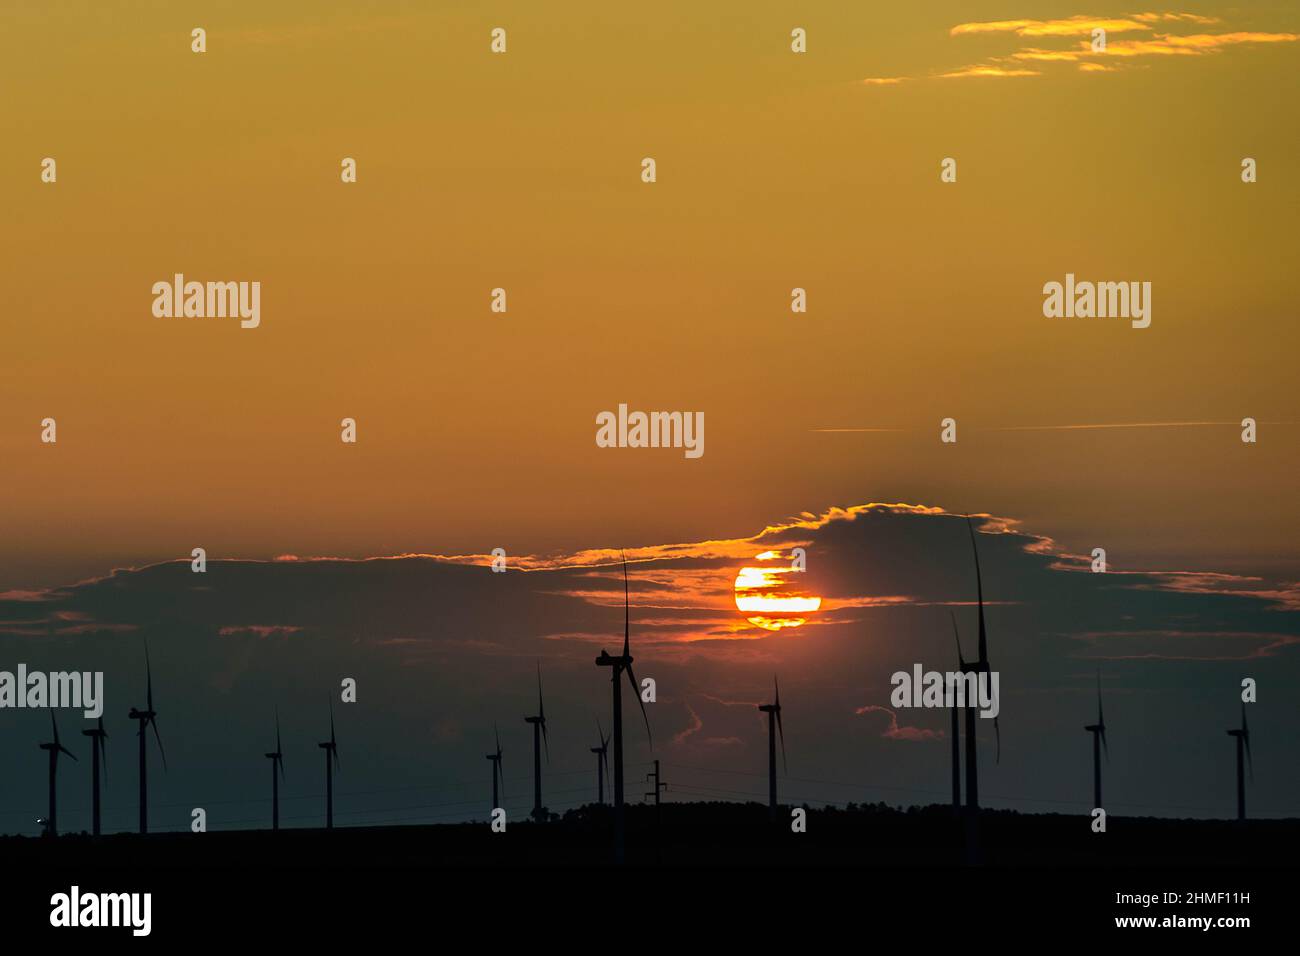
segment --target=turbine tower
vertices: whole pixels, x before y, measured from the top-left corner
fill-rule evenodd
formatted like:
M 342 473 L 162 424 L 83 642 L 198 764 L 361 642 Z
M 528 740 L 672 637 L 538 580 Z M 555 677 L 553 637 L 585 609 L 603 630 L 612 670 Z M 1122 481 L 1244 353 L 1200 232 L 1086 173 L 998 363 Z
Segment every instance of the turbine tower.
M 951 718 L 950 729 L 952 803 L 954 814 L 961 814 L 961 777 L 959 709 L 954 698 L 950 711 Z M 966 663 L 962 653 L 958 628 L 954 613 L 950 611 L 959 662 L 958 674 L 966 673 Z
M 273 800 L 272 815 L 272 831 L 278 831 L 279 827 L 278 785 L 284 775 L 283 766 L 280 727 L 277 708 L 276 715 L 276 744 L 274 752 L 265 753 L 264 756 L 272 761 L 271 768 Z
M 590 748 L 591 752 L 597 756 L 598 804 L 603 806 L 605 801 L 604 794 L 605 781 L 608 775 L 608 750 L 609 738 L 605 735 L 598 719 L 598 734 L 600 741 L 600 746 Z
M 129 718 L 138 721 L 139 755 L 139 830 L 141 834 L 147 833 L 148 816 L 147 765 L 146 728 L 152 725 L 165 772 L 167 768 L 165 753 L 156 722 L 157 713 L 154 707 L 152 691 L 151 668 L 147 644 L 145 645 L 147 682 L 146 707 L 143 711 L 133 707 L 129 712 Z
M 100 790 L 100 779 L 101 753 L 103 760 L 103 774 L 105 782 L 107 781 L 106 732 L 104 728 L 102 716 L 99 716 L 97 728 L 82 731 L 82 734 L 92 738 L 92 832 L 95 837 L 101 835 Z
M 1237 820 L 1246 820 L 1245 803 L 1245 780 L 1243 758 L 1244 753 L 1245 763 L 1249 765 L 1250 777 L 1253 783 L 1253 763 L 1251 759 L 1250 742 L 1250 735 L 1247 722 L 1244 701 L 1241 706 L 1241 727 L 1237 729 L 1231 729 L 1227 731 L 1228 735 L 1236 738 L 1236 773 L 1237 795 Z
M 52 741 L 39 744 L 39 748 L 49 752 L 49 806 L 47 824 L 47 831 L 50 836 L 57 836 L 57 803 L 56 784 L 58 759 L 60 753 L 66 754 L 74 760 L 78 759 L 65 747 L 61 744 L 53 712 L 51 710 Z
M 1101 752 L 1104 747 L 1107 761 L 1109 760 L 1108 750 L 1106 739 L 1100 687 L 1100 676 L 1098 671 L 1097 680 L 1098 717 L 1096 724 L 1086 725 L 1084 729 L 1092 735 L 1094 790 L 1094 808 L 1102 808 L 1101 771 Z
M 968 700 L 965 708 L 966 762 L 966 809 L 973 815 L 979 808 L 976 735 L 977 705 Z M 977 682 L 980 674 L 989 674 L 991 670 L 988 654 L 981 577 L 976 540 L 973 524 L 968 515 L 967 520 L 974 557 L 977 582 L 978 622 L 978 660 L 965 666 L 964 673 L 974 674 Z M 1000 762 L 1000 733 L 996 716 L 993 721 L 997 746 L 997 758 Z
M 653 744 L 646 712 L 632 668 L 633 658 L 630 653 L 630 616 L 626 559 L 624 555 L 623 564 L 625 591 L 625 637 L 622 654 L 614 656 L 603 650 L 595 662 L 597 666 L 611 668 L 613 720 L 614 768 L 614 804 L 615 854 L 616 862 L 623 862 L 625 828 L 623 766 L 623 743 L 621 697 L 621 676 L 626 672 L 634 694 L 640 704 L 646 726 L 648 739 L 652 749 Z
M 769 800 L 770 818 L 774 823 L 777 818 L 776 738 L 779 731 L 780 737 L 783 769 L 788 773 L 784 743 L 783 727 L 781 717 L 781 706 L 779 698 L 779 683 L 774 675 L 774 686 L 775 696 L 774 703 L 758 705 L 758 711 L 768 714 L 769 788 Z
M 534 732 L 534 806 L 532 812 L 533 819 L 542 823 L 545 819 L 546 813 L 542 805 L 541 788 L 541 755 L 543 742 L 545 742 L 547 763 L 549 764 L 549 743 L 546 737 L 546 725 L 540 673 L 540 666 L 538 662 L 537 670 L 539 706 L 537 715 L 524 718 L 527 724 L 532 724 Z
M 496 752 L 486 755 L 486 759 L 492 761 L 492 803 L 491 812 L 494 812 L 500 806 L 499 795 L 504 789 L 504 781 L 502 767 L 502 750 L 499 739 L 499 732 L 494 723 L 494 733 L 496 741 Z M 500 781 L 500 790 L 497 788 Z
M 330 741 L 318 743 L 318 747 L 325 751 L 326 810 L 326 829 L 333 829 L 333 803 L 332 780 L 337 769 L 338 759 L 333 710 L 331 697 L 330 702 Z

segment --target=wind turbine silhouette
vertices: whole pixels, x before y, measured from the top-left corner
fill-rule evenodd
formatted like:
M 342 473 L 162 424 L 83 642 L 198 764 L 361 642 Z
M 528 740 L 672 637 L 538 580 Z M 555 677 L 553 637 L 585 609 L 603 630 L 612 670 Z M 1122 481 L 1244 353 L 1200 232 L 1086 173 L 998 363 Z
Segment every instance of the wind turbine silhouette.
M 959 714 L 959 709 L 954 698 L 953 704 L 950 708 L 951 722 L 950 731 L 951 745 L 951 781 L 953 810 L 954 814 L 961 814 L 961 784 Z M 950 611 L 959 662 L 958 674 L 966 673 L 966 664 L 962 653 L 958 628 L 954 613 Z
M 101 752 L 103 759 L 103 774 L 105 782 L 107 781 L 107 763 L 105 739 L 108 735 L 104 729 L 102 716 L 99 716 L 97 728 L 82 731 L 82 734 L 92 738 L 92 832 L 95 837 L 101 835 L 100 790 L 100 776 Z
M 979 810 L 976 734 L 976 706 L 968 700 L 965 707 L 966 763 L 966 810 L 972 814 Z M 969 515 L 967 521 L 974 557 L 977 580 L 978 618 L 978 660 L 965 666 L 963 672 L 976 675 L 976 681 L 981 673 L 988 674 L 991 670 L 987 649 L 987 641 L 982 592 L 982 583 L 975 532 Z M 1000 733 L 997 718 L 993 717 L 993 722 L 997 744 L 997 759 L 1000 763 Z
M 624 554 L 623 563 L 625 594 L 625 637 L 622 654 L 614 656 L 603 650 L 595 662 L 597 666 L 611 668 L 613 720 L 614 768 L 614 792 L 615 854 L 616 862 L 622 862 L 624 854 L 625 813 L 624 807 L 623 754 L 622 713 L 621 708 L 621 675 L 626 672 L 634 693 L 641 707 L 651 748 L 653 744 L 648 718 L 632 668 L 633 658 L 630 653 L 630 611 L 628 593 L 627 564 Z
M 51 721 L 53 737 L 52 741 L 39 744 L 39 748 L 49 752 L 49 805 L 48 818 L 46 822 L 47 831 L 50 836 L 57 836 L 57 806 L 56 783 L 58 759 L 60 753 L 66 754 L 74 760 L 78 759 L 65 747 L 61 744 L 53 712 L 51 710 Z
M 779 730 L 781 742 L 782 761 L 784 769 L 788 773 L 784 743 L 783 727 L 781 719 L 781 706 L 779 698 L 779 683 L 774 675 L 775 703 L 758 705 L 758 711 L 768 714 L 769 788 L 769 799 L 770 819 L 775 822 L 777 815 L 777 798 L 776 749 L 776 735 Z
M 272 761 L 272 779 L 273 801 L 272 826 L 274 832 L 279 830 L 278 784 L 284 775 L 280 727 L 277 707 L 276 714 L 276 744 L 274 752 L 265 753 L 264 756 Z
M 1245 779 L 1243 761 L 1243 748 L 1246 763 L 1249 767 L 1251 780 L 1253 783 L 1253 763 L 1251 759 L 1250 742 L 1250 735 L 1247 722 L 1244 701 L 1241 706 L 1241 728 L 1227 730 L 1228 735 L 1236 738 L 1236 767 L 1237 801 L 1238 806 L 1237 815 L 1237 820 L 1245 820 L 1246 816 L 1245 807 Z
M 1097 679 L 1098 718 L 1096 724 L 1086 725 L 1084 729 L 1092 734 L 1093 738 L 1094 799 L 1093 808 L 1102 808 L 1101 771 L 1101 749 L 1105 748 L 1107 763 L 1109 759 L 1100 688 L 1100 675 L 1098 670 Z
M 599 747 L 593 747 L 589 750 L 597 756 L 598 804 L 604 806 L 604 792 L 605 780 L 608 775 L 608 749 L 609 739 L 604 733 L 598 718 L 597 720 L 600 743 Z
M 146 728 L 152 725 L 165 772 L 167 768 L 165 753 L 156 722 L 157 713 L 154 708 L 152 693 L 151 668 L 147 644 L 145 644 L 147 682 L 146 707 L 143 711 L 133 707 L 129 712 L 129 718 L 138 721 L 139 755 L 139 789 L 140 793 L 139 828 L 141 834 L 147 833 L 148 813 Z
M 325 752 L 326 806 L 326 829 L 333 829 L 333 804 L 332 781 L 338 760 L 333 710 L 332 711 L 332 697 L 329 702 L 330 712 L 330 741 L 318 743 L 318 747 L 322 748 Z
M 534 806 L 531 814 L 536 821 L 541 822 L 545 820 L 546 814 L 542 805 L 541 790 L 541 748 L 545 740 L 547 762 L 549 765 L 549 743 L 546 737 L 546 722 L 540 673 L 540 663 L 537 664 L 537 670 L 539 705 L 537 715 L 525 718 L 526 723 L 533 725 L 534 733 Z
M 486 759 L 493 762 L 492 775 L 492 804 L 491 811 L 494 812 L 500 805 L 499 798 L 498 781 L 500 781 L 500 792 L 504 791 L 504 781 L 502 767 L 502 750 L 499 739 L 499 732 L 494 723 L 494 733 L 496 741 L 496 753 L 486 755 Z

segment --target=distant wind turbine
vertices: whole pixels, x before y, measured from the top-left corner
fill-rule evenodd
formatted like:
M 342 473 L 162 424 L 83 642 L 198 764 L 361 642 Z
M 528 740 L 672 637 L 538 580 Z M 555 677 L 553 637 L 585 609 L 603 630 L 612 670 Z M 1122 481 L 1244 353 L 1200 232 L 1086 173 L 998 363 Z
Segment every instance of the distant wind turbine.
M 330 741 L 318 743 L 318 747 L 325 751 L 326 807 L 326 829 L 333 829 L 333 799 L 332 782 L 338 763 L 337 745 L 331 697 L 330 702 Z
M 103 719 L 100 715 L 96 729 L 82 730 L 82 734 L 92 738 L 92 834 L 98 837 L 101 833 L 101 818 L 100 781 L 101 753 L 103 760 L 103 771 L 104 781 L 107 782 L 106 732 L 104 728 Z
M 774 675 L 774 703 L 758 705 L 758 711 L 768 714 L 769 788 L 769 807 L 771 820 L 776 821 L 777 814 L 776 736 L 779 731 L 780 737 L 783 769 L 788 773 L 784 743 L 783 727 L 781 717 L 781 706 L 779 696 L 779 683 Z
M 499 796 L 504 791 L 504 782 L 502 766 L 502 759 L 503 753 L 499 738 L 499 732 L 494 723 L 494 732 L 496 743 L 496 752 L 485 756 L 492 762 L 492 804 L 491 811 L 493 812 L 500 807 Z M 500 792 L 497 786 L 500 781 Z
M 156 721 L 157 712 L 155 711 L 152 694 L 151 668 L 147 644 L 145 645 L 147 686 L 146 699 L 146 707 L 143 711 L 133 707 L 129 712 L 129 718 L 138 721 L 139 755 L 139 829 L 141 834 L 147 833 L 148 816 L 147 765 L 146 728 L 152 725 L 165 772 L 167 768 L 164 750 Z
M 49 755 L 49 803 L 48 818 L 46 822 L 48 832 L 50 836 L 57 836 L 57 804 L 56 783 L 58 759 L 60 753 L 66 754 L 74 760 L 78 759 L 65 747 L 61 744 L 53 712 L 51 710 L 52 742 L 38 744 L 40 749 L 48 751 Z
M 965 720 L 966 748 L 966 805 L 968 812 L 975 813 L 979 808 L 976 733 L 977 702 L 967 700 Z M 989 674 L 991 670 L 988 654 L 981 577 L 975 531 L 969 516 L 967 522 L 974 555 L 977 584 L 978 615 L 978 659 L 966 666 L 965 672 L 975 674 L 977 682 L 980 674 Z M 993 717 L 993 722 L 997 744 L 997 758 L 1000 762 L 1000 733 L 997 718 Z
M 277 708 L 276 715 L 276 743 L 274 752 L 265 753 L 264 756 L 272 761 L 271 768 L 273 799 L 272 825 L 273 831 L 278 831 L 279 827 L 278 785 L 284 775 L 280 727 Z
M 1241 706 L 1241 727 L 1237 729 L 1231 729 L 1227 731 L 1228 735 L 1236 738 L 1236 768 L 1237 802 L 1238 807 L 1237 820 L 1245 820 L 1246 816 L 1245 805 L 1245 778 L 1243 760 L 1243 750 L 1245 762 L 1249 767 L 1251 781 L 1253 782 L 1253 763 L 1251 759 L 1250 738 L 1244 702 Z
M 545 821 L 545 811 L 542 805 L 541 788 L 541 749 L 544 742 L 546 747 L 546 757 L 549 765 L 549 744 L 546 734 L 546 722 L 540 673 L 540 662 L 537 667 L 538 694 L 539 702 L 537 715 L 524 718 L 527 724 L 532 724 L 534 731 L 534 806 L 532 812 L 533 818 L 540 822 Z
M 1101 749 L 1105 749 L 1107 762 L 1109 759 L 1100 688 L 1100 675 L 1098 671 L 1097 680 L 1097 692 L 1098 714 L 1097 723 L 1090 725 L 1086 725 L 1084 729 L 1092 734 L 1093 738 L 1094 799 L 1093 808 L 1102 808 L 1101 769 Z
M 622 862 L 624 851 L 624 827 L 625 823 L 624 800 L 622 713 L 621 704 L 621 675 L 626 672 L 634 693 L 641 707 L 646 726 L 648 739 L 653 749 L 653 744 L 647 715 L 632 668 L 633 658 L 630 652 L 630 611 L 628 594 L 627 565 L 624 555 L 623 564 L 625 591 L 625 637 L 622 654 L 614 656 L 603 650 L 595 662 L 597 666 L 611 668 L 612 699 L 613 703 L 614 787 L 615 855 L 617 862 Z
M 600 742 L 600 746 L 590 748 L 591 752 L 597 756 L 598 804 L 605 805 L 604 792 L 605 782 L 608 775 L 608 750 L 609 738 L 605 735 L 598 718 L 598 734 Z

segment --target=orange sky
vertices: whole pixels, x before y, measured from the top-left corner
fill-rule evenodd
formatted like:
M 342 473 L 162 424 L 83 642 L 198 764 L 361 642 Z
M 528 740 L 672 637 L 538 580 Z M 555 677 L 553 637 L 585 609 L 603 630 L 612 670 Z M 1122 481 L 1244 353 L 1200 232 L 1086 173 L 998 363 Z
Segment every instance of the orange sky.
M 1103 545 L 1117 565 L 1296 572 L 1298 402 L 1294 375 L 1298 18 L 1287 4 L 1183 4 L 1189 18 L 1111 29 L 1112 61 L 1081 56 L 1075 27 L 953 29 L 1025 14 L 1004 4 L 938 3 L 892 9 L 688 4 L 453 7 L 389 3 L 381 15 L 344 3 L 205 4 L 201 15 L 159 3 L 137 18 L 85 2 L 0 12 L 0 85 L 12 93 L 0 118 L 6 348 L 0 361 L 0 588 L 45 585 L 206 548 L 210 555 L 538 552 L 744 535 L 796 512 L 882 499 L 1017 516 L 1078 554 Z M 672 450 L 597 449 L 594 416 L 623 402 L 640 409 L 703 410 L 708 450 L 696 461 Z M 150 286 L 178 271 L 194 279 L 261 281 L 262 325 L 152 317 Z M 1153 283 L 1153 324 L 1043 318 L 1041 287 L 1065 276 Z M 1248 415 L 1262 422 L 1258 445 L 1242 445 L 1235 425 L 1019 432 L 1019 426 L 1157 422 L 1236 422 Z M 1034 3 L 1041 21 L 1133 11 Z M 509 53 L 489 54 L 489 29 L 508 27 Z M 792 287 L 808 288 L 809 314 L 789 313 Z M 942 417 L 959 420 L 958 444 L 938 443 Z M 358 445 L 338 441 L 342 417 L 358 419 Z M 809 53 L 789 52 L 791 27 L 808 29 Z M 341 157 L 358 158 L 359 182 L 339 182 Z M 958 183 L 938 182 L 942 157 L 958 158 Z M 509 313 L 489 313 L 489 291 L 507 288 Z M 208 53 L 190 53 L 190 28 L 207 27 Z M 1239 182 L 1241 157 L 1258 159 L 1259 182 Z M 639 182 L 641 157 L 657 158 L 658 183 Z M 58 419 L 58 445 L 38 441 L 44 417 Z M 39 181 L 42 157 L 58 159 L 58 183 Z M 1064 59 L 1016 59 L 1049 48 Z

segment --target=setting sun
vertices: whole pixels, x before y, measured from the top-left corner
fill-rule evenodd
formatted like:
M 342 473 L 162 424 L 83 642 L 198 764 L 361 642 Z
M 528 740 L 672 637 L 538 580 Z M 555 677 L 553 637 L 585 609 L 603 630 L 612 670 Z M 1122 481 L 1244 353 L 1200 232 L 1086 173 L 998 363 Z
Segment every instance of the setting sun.
M 804 594 L 793 584 L 790 575 L 801 573 L 793 564 L 789 556 L 785 556 L 779 551 L 766 551 L 754 557 L 756 561 L 774 562 L 763 566 L 747 566 L 740 569 L 734 584 L 736 607 L 747 614 L 749 622 L 764 629 L 775 630 L 798 627 L 806 623 L 808 613 L 818 610 L 821 605 L 821 597 Z

